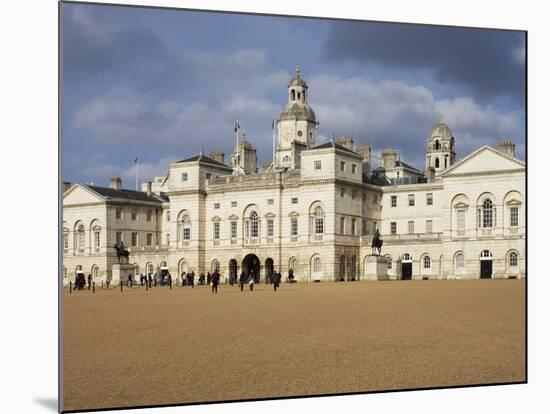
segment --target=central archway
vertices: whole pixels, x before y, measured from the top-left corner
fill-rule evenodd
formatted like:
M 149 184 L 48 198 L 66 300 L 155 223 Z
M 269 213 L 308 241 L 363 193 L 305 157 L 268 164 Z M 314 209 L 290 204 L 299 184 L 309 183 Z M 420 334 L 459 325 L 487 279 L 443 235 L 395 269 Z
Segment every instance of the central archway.
M 271 283 L 274 270 L 274 262 L 272 258 L 268 258 L 265 262 L 265 282 L 267 283 Z
M 254 276 L 255 283 L 259 283 L 260 279 L 260 260 L 255 254 L 249 254 L 244 257 L 242 264 L 242 269 L 247 277 L 253 270 L 255 278 Z

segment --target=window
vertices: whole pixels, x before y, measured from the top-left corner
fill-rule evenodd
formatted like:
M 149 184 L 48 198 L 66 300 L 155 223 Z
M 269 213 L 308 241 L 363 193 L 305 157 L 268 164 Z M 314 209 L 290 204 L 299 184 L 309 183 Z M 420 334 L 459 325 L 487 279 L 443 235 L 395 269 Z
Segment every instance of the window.
M 432 233 L 433 231 L 433 221 L 431 220 L 426 220 L 426 233 Z
M 387 261 L 387 269 L 390 270 L 393 268 L 393 263 L 391 258 L 388 258 Z
M 167 210 L 166 213 L 166 221 L 169 222 L 170 222 L 170 210 Z
M 133 209 L 131 213 L 131 219 L 133 220 L 137 220 L 137 213 L 138 215 L 137 209 Z
M 397 223 L 395 222 L 391 222 L 390 225 L 390 233 L 393 235 L 397 234 Z
M 356 174 L 357 170 L 357 166 L 356 164 L 352 164 L 352 174 Z
M 298 131 L 297 135 L 299 136 L 297 137 L 302 137 L 303 133 L 302 131 Z M 300 99 L 300 93 L 298 93 L 298 99 Z
M 219 261 L 215 260 L 212 263 L 212 272 L 219 272 L 220 268 L 220 264 Z
M 94 265 L 92 268 L 92 275 L 94 279 L 97 279 L 99 275 L 99 269 L 97 265 Z
M 291 236 L 297 236 L 298 234 L 298 222 L 297 218 L 292 218 L 291 221 Z
M 313 267 L 313 271 L 316 272 L 320 272 L 321 270 L 321 259 L 318 257 L 317 256 L 314 260 Z
M 206 179 L 210 179 L 212 175 L 211 173 L 206 173 Z
M 356 231 L 356 219 L 354 218 L 352 218 L 351 223 L 351 234 L 354 235 L 355 235 Z
M 94 245 L 96 249 L 99 249 L 100 247 L 100 232 L 99 230 L 95 230 L 94 233 Z
M 116 232 L 116 244 L 120 244 L 122 241 L 122 232 Z
M 346 218 L 342 217 L 340 219 L 340 232 L 341 234 L 345 234 L 345 219 Z
M 182 238 L 185 242 L 186 241 L 190 240 L 190 233 L 191 227 L 190 220 L 188 216 L 184 216 L 182 220 Z
M 291 204 L 298 204 L 298 198 L 292 198 L 291 200 Z
M 321 170 L 321 162 L 320 160 L 316 160 L 315 162 L 314 160 L 314 169 L 317 170 Z
M 131 237 L 131 246 L 137 246 L 138 244 L 138 233 L 136 232 L 132 232 Z
M 214 203 L 214 209 L 219 209 L 220 207 L 220 203 Z
M 292 257 L 289 262 L 289 269 L 292 269 L 294 273 L 295 271 L 296 273 L 297 267 L 296 262 L 296 258 L 294 257 Z
M 341 188 L 340 191 L 340 197 L 344 198 L 345 196 L 345 188 Z
M 63 243 L 64 249 L 68 249 L 69 247 L 69 236 L 68 231 L 65 231 L 63 237 Z
M 352 190 L 352 200 L 355 200 L 356 196 L 356 190 Z
M 170 244 L 170 234 L 166 234 L 166 245 L 169 246 Z
M 188 179 L 188 173 L 182 173 L 181 176 L 181 180 L 182 182 L 186 182 Z
M 516 252 L 511 252 L 509 256 L 509 266 L 512 267 L 517 267 L 518 265 L 518 256 Z
M 122 211 L 122 209 L 120 208 L 116 208 L 115 211 L 115 218 L 117 219 L 121 219 Z
M 428 256 L 424 256 L 423 261 L 423 268 L 426 269 L 431 269 L 431 258 Z
M 79 225 L 77 232 L 77 247 L 79 250 L 83 250 L 85 246 L 85 229 L 83 224 Z
M 461 253 L 460 253 L 456 255 L 455 261 L 455 265 L 457 269 L 463 269 L 465 264 L 464 257 L 465 256 Z
M 273 237 L 274 231 L 274 223 L 273 219 L 268 219 L 267 222 L 267 236 L 269 237 Z
M 287 155 L 286 154 L 283 158 L 283 162 L 288 162 L 290 161 L 290 157 Z
M 378 203 L 378 197 L 379 196 L 375 195 L 373 197 L 373 203 L 376 204 Z
M 319 206 L 315 208 L 314 217 L 315 230 L 315 234 L 323 234 L 324 232 L 324 214 L 323 209 Z
M 149 223 L 152 219 L 152 210 L 147 210 L 146 219 Z
M 490 199 L 486 199 L 483 203 L 482 214 L 482 227 L 486 228 L 489 227 L 493 227 L 493 204 L 491 200 Z
M 274 199 L 268 199 L 267 202 L 268 205 L 273 205 L 274 203 Z
M 213 233 L 214 240 L 219 240 L 220 236 L 220 224 L 219 222 L 215 222 L 214 225 L 214 235 Z
M 411 206 L 415 206 L 415 195 L 413 194 L 408 194 L 408 205 Z
M 397 197 L 396 195 L 392 195 L 391 198 L 391 207 L 397 207 Z
M 231 238 L 233 239 L 237 238 L 237 223 L 236 221 L 232 221 L 230 224 L 230 230 Z
M 146 242 L 147 246 L 151 246 L 152 244 L 152 238 L 153 234 L 151 233 L 147 233 L 146 238 Z
M 408 221 L 408 233 L 410 234 L 414 233 L 414 221 Z
M 362 220 L 362 235 L 364 236 L 368 234 L 367 220 Z
M 426 204 L 429 205 L 433 205 L 433 193 L 427 193 L 426 196 Z
M 465 228 L 465 210 L 458 210 L 457 213 L 457 229 L 460 230 L 464 230 Z
M 439 158 L 436 158 L 435 161 L 435 168 L 439 168 L 440 166 Z
M 258 217 L 257 212 L 253 211 L 250 216 L 250 237 L 254 237 L 252 238 L 258 237 Z
M 231 203 L 231 207 L 237 207 L 237 202 L 236 201 L 232 201 Z
M 517 227 L 519 224 L 519 208 L 517 207 L 511 207 L 510 210 L 510 226 L 513 227 Z
M 346 162 L 342 161 L 340 163 L 340 171 L 345 171 L 345 163 Z

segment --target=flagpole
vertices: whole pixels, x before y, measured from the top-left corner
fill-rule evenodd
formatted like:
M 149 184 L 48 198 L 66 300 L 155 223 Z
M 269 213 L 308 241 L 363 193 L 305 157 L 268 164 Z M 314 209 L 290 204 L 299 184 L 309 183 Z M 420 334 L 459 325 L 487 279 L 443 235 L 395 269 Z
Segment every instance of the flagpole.
M 275 164 L 275 128 L 275 122 L 273 118 L 272 123 L 272 135 L 273 155 L 272 166 L 276 165 Z
M 138 160 L 136 157 L 135 161 L 136 169 L 136 191 L 138 191 L 138 184 L 139 168 Z

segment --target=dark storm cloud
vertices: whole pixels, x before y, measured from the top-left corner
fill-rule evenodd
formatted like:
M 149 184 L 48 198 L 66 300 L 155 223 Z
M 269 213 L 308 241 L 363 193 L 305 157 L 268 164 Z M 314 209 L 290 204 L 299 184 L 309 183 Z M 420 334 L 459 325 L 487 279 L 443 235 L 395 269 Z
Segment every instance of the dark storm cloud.
M 525 54 L 524 34 L 519 32 L 479 29 L 474 29 L 363 22 L 333 22 L 323 55 L 327 60 L 336 61 L 343 59 L 394 66 L 399 69 L 420 69 L 432 71 L 436 80 L 442 83 L 466 87 L 476 96 L 485 100 L 507 95 L 523 103 L 525 90 L 524 86 Z
M 64 9 L 63 29 L 64 33 L 63 51 L 64 55 L 64 76 L 68 79 L 95 77 L 103 73 L 110 73 L 114 70 L 124 68 L 132 69 L 141 67 L 138 62 L 156 61 L 166 56 L 164 43 L 153 31 L 138 27 L 133 28 L 120 26 L 109 14 L 107 8 L 96 7 L 96 8 L 82 6 L 74 7 L 65 4 Z

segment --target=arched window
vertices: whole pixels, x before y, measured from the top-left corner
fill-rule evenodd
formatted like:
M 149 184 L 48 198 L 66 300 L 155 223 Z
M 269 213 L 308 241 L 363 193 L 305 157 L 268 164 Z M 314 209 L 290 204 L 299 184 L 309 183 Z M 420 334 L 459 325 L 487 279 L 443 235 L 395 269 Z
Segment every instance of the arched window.
M 426 269 L 431 269 L 431 259 L 430 257 L 426 255 L 423 259 L 423 268 Z
M 294 273 L 295 272 L 297 271 L 296 257 L 292 257 L 289 261 L 289 269 L 292 269 Z
M 292 89 L 291 92 L 291 99 L 293 102 L 296 98 L 296 93 L 294 89 Z
M 83 224 L 81 224 L 78 226 L 77 233 L 77 238 L 76 236 L 77 244 L 77 249 L 79 250 L 83 250 L 85 246 L 85 228 Z
M 464 267 L 465 262 L 464 260 L 464 256 L 462 253 L 458 253 L 455 257 L 455 268 L 458 269 L 463 269 Z
M 435 140 L 435 149 L 438 150 L 441 148 L 439 140 Z
M 181 223 L 182 229 L 182 240 L 186 241 L 190 240 L 191 229 L 191 225 L 190 220 L 188 216 L 184 216 L 182 220 L 182 225 Z
M 493 204 L 491 200 L 489 199 L 485 199 L 483 203 L 482 212 L 482 226 L 485 228 L 489 227 L 493 227 Z
M 439 158 L 436 157 L 435 160 L 435 168 L 439 168 L 440 166 Z
M 412 256 L 411 258 L 410 254 L 406 253 L 402 255 L 402 262 L 412 262 Z
M 154 267 L 152 263 L 149 263 L 146 268 L 147 270 L 147 275 L 153 275 L 154 271 Z
M 391 258 L 389 256 L 387 259 L 387 269 L 390 270 L 393 268 L 393 262 Z
M 509 255 L 509 257 L 508 262 L 510 267 L 517 267 L 518 265 L 518 256 L 516 252 L 511 252 Z
M 314 228 L 315 234 L 323 234 L 324 232 L 324 214 L 323 209 L 319 206 L 315 208 L 314 215 Z
M 218 260 L 214 260 L 212 263 L 211 271 L 214 272 L 218 271 L 219 273 L 220 268 L 220 264 Z
M 313 271 L 316 272 L 320 272 L 321 270 L 321 259 L 318 257 L 316 257 L 313 262 Z
M 250 237 L 254 238 L 258 237 L 258 215 L 254 210 L 250 215 L 250 228 L 249 226 L 250 232 Z
M 491 259 L 492 257 L 492 253 L 488 250 L 483 250 L 480 255 L 481 258 L 486 259 Z
M 95 280 L 96 279 L 99 277 L 99 269 L 97 265 L 93 265 L 95 266 L 92 266 L 92 276 Z
M 66 279 L 67 279 L 68 275 L 67 272 L 67 268 L 65 267 L 63 267 L 63 278 Z
M 283 162 L 288 162 L 290 161 L 290 157 L 287 155 L 283 157 Z

